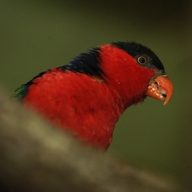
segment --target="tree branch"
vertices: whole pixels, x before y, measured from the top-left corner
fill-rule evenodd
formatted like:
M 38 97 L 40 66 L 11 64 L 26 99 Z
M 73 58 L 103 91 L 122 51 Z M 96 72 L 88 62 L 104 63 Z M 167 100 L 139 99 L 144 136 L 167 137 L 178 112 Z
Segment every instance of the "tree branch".
M 23 106 L 11 101 L 1 94 L 1 90 L 0 97 L 0 181 L 1 191 L 24 191 L 31 192 L 68 191 L 109 192 L 170 192 L 175 191 L 171 185 L 152 175 L 146 172 L 127 165 L 123 165 L 100 151 L 95 150 L 86 146 L 62 131 L 56 129 L 38 116 L 27 110 Z

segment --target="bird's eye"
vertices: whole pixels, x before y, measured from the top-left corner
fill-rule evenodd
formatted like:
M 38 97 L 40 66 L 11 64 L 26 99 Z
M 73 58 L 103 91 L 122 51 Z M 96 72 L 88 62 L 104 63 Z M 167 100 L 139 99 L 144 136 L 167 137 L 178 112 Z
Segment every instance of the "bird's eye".
M 146 57 L 142 56 L 140 56 L 137 58 L 137 62 L 142 65 L 145 65 L 147 61 Z

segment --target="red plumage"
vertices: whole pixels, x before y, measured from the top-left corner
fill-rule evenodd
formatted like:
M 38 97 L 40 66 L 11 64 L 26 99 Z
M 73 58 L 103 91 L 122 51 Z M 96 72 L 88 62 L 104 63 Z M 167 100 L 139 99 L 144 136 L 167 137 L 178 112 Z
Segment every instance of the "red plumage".
M 24 103 L 28 106 L 35 109 L 42 114 L 52 122 L 57 125 L 62 129 L 68 130 L 68 131 L 82 140 L 102 149 L 107 149 L 111 143 L 114 127 L 120 116 L 126 108 L 133 104 L 143 101 L 146 96 L 146 92 L 149 86 L 149 82 L 158 72 L 156 70 L 141 66 L 133 56 L 129 54 L 124 50 L 110 44 L 101 46 L 99 51 L 100 59 L 100 68 L 103 73 L 102 78 L 97 76 L 66 70 L 59 68 L 52 69 L 37 77 L 32 80 L 32 84 L 28 88 L 28 92 L 23 98 Z

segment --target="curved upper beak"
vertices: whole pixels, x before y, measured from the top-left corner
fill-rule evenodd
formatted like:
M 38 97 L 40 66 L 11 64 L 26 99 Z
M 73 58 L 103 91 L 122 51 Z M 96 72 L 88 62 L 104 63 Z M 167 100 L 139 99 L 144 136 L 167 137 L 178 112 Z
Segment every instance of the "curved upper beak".
M 152 81 L 148 87 L 146 94 L 146 95 L 159 100 L 164 101 L 164 105 L 166 105 L 170 100 L 172 96 L 173 90 L 173 88 L 171 80 L 165 75 L 161 75 L 159 76 L 158 76 L 154 79 Z

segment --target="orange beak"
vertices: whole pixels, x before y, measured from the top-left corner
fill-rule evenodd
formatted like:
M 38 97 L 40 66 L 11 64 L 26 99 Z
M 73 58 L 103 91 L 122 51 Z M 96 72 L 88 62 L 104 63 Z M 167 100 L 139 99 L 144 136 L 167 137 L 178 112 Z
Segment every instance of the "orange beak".
M 164 101 L 164 105 L 166 105 L 170 100 L 172 96 L 173 90 L 173 88 L 172 83 L 168 77 L 164 75 L 159 75 L 161 76 L 157 76 L 148 87 L 146 94 L 146 95 L 159 100 Z

